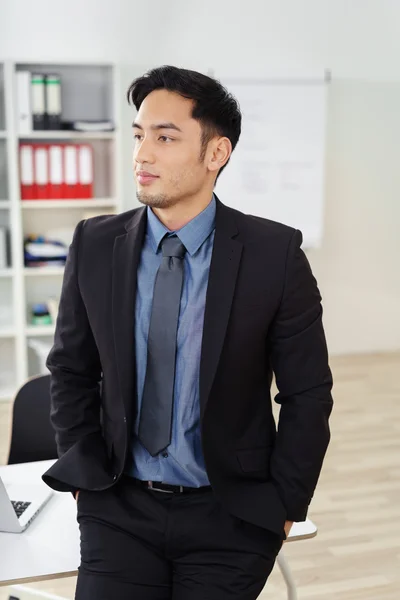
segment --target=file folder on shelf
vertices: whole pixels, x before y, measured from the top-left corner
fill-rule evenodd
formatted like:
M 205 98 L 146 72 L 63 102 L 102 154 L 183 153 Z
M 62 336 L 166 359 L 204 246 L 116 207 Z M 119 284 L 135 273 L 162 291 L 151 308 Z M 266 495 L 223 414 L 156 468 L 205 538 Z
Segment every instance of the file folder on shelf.
M 19 134 L 30 134 L 32 131 L 32 117 L 31 94 L 31 73 L 28 71 L 17 71 L 16 76 L 17 109 L 17 130 Z
M 63 146 L 61 145 L 51 144 L 53 145 L 48 145 L 49 177 L 49 190 L 48 199 L 59 199 L 63 198 Z
M 34 148 L 34 197 L 38 199 L 48 199 L 49 189 L 49 174 L 48 153 L 46 145 L 35 145 Z
M 78 164 L 79 181 L 77 193 L 77 197 L 85 199 L 93 197 L 93 150 L 91 146 L 87 144 L 80 144 L 78 148 L 78 153 L 79 157 Z
M 43 74 L 31 74 L 31 92 L 32 104 L 33 126 L 34 130 L 45 130 L 45 78 Z
M 46 114 L 45 121 L 46 129 L 53 130 L 57 130 L 61 129 L 61 79 L 59 75 L 55 74 L 47 74 L 45 78 L 45 98 Z
M 77 198 L 78 184 L 78 146 L 71 144 L 64 145 L 63 160 L 64 183 L 63 184 L 63 198 L 68 198 L 72 199 Z
M 20 171 L 21 193 L 21 200 L 31 200 L 35 199 L 34 180 L 34 169 L 33 146 L 29 144 L 20 144 Z

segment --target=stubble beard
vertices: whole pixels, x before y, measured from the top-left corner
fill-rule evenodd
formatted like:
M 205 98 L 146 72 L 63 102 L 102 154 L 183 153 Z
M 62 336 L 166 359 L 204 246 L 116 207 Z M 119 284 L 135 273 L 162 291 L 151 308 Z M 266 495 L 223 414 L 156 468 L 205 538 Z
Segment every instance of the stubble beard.
M 176 203 L 178 199 L 172 197 L 165 194 L 150 194 L 143 191 L 137 191 L 136 194 L 138 201 L 143 204 L 152 208 L 164 209 L 168 208 L 172 206 Z

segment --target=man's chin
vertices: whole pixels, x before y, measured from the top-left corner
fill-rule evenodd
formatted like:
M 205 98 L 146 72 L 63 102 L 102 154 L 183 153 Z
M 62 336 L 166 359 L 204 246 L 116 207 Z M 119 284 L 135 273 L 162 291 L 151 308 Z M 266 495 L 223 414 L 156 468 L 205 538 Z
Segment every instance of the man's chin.
M 152 208 L 168 208 L 174 205 L 176 201 L 172 198 L 164 194 L 150 194 L 150 193 L 138 190 L 136 193 L 138 201 L 143 204 Z

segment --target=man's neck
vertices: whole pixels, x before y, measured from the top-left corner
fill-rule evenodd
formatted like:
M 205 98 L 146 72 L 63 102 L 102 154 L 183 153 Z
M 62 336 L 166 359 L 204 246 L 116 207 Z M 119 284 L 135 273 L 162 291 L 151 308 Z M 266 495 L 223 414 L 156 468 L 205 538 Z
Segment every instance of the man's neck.
M 203 211 L 210 203 L 213 195 L 208 193 L 201 198 L 197 198 L 192 200 L 182 200 L 175 205 L 165 209 L 156 208 L 152 208 L 152 210 L 165 227 L 171 231 L 178 231 Z

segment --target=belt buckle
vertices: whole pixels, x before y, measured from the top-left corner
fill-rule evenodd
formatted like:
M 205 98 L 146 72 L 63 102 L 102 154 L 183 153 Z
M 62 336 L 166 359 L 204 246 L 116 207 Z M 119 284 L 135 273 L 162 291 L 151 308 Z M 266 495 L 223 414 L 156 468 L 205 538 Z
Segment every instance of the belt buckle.
M 155 491 L 166 493 L 175 493 L 171 490 L 165 490 L 155 487 L 154 486 L 153 482 L 148 480 L 147 482 L 149 490 L 150 489 L 151 489 Z

